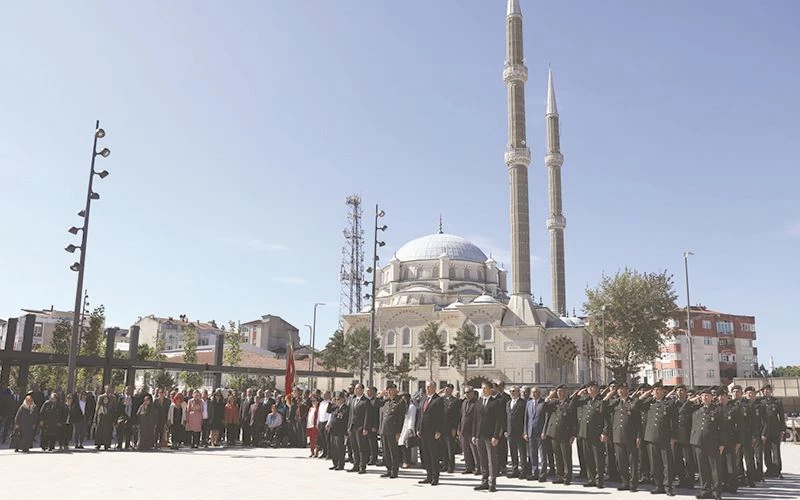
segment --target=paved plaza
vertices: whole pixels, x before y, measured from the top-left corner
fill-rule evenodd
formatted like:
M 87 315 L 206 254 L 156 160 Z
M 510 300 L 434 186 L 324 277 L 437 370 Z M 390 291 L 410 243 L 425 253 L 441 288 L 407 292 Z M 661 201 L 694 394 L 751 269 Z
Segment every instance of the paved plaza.
M 417 481 L 424 477 L 424 471 L 417 469 L 401 470 L 400 478 L 391 480 L 378 477 L 384 470 L 371 466 L 366 475 L 329 471 L 330 461 L 307 458 L 308 449 L 244 449 L 232 448 L 168 451 L 146 453 L 115 451 L 97 452 L 92 449 L 46 454 L 38 450 L 23 455 L 4 448 L 0 451 L 0 476 L 5 498 L 24 498 L 30 494 L 47 497 L 104 497 L 164 499 L 185 495 L 190 488 L 202 499 L 258 499 L 272 497 L 304 499 L 309 498 L 340 499 L 456 499 L 489 496 L 499 498 L 531 498 L 531 493 L 561 499 L 584 498 L 654 498 L 647 489 L 636 493 L 618 492 L 613 486 L 603 489 L 583 488 L 579 482 L 566 486 L 501 478 L 498 482 L 498 493 L 476 492 L 472 489 L 479 481 L 473 475 L 443 474 L 439 486 L 418 485 Z M 742 488 L 737 495 L 726 494 L 722 498 L 765 499 L 800 499 L 800 446 L 788 444 L 783 447 L 785 480 L 770 479 L 756 489 Z M 678 489 L 676 498 L 693 498 L 697 490 Z

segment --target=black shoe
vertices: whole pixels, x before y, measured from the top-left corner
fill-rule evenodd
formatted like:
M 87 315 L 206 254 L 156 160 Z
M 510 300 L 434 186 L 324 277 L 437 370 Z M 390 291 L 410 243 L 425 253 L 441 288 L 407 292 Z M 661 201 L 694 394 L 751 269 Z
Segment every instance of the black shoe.
M 427 478 L 419 481 L 418 480 L 418 484 L 430 484 L 431 482 L 431 480 Z
M 545 474 L 539 476 L 538 481 L 539 482 L 541 483 L 546 482 L 547 478 Z
M 439 481 L 437 477 L 436 479 L 434 479 L 430 482 L 431 486 L 434 486 L 439 485 Z
M 360 469 L 356 467 L 352 467 L 352 468 L 347 470 L 347 472 L 358 472 L 359 470 Z
M 329 467 L 329 470 L 335 470 L 338 468 L 335 466 L 331 466 L 333 467 Z
M 630 490 L 630 486 L 627 484 L 622 483 L 617 489 L 619 491 L 625 491 Z
M 474 488 L 475 491 L 488 490 L 489 490 L 490 486 L 489 486 L 488 482 L 484 482 Z
M 389 478 L 391 475 L 391 473 L 387 472 L 382 474 L 378 477 L 383 478 Z
M 654 494 L 663 494 L 667 492 L 662 488 L 656 488 L 649 493 Z
M 474 474 L 475 471 L 474 470 L 466 469 L 460 473 L 463 475 L 470 474 Z
M 571 484 L 571 480 L 565 480 L 563 484 L 566 486 L 569 486 Z
M 519 472 L 514 470 L 508 472 L 507 477 L 510 478 L 514 478 L 519 476 Z
M 358 474 L 366 474 L 366 469 L 360 469 L 358 472 Z
M 557 478 L 552 481 L 553 484 L 563 484 L 564 482 L 564 480 L 559 478 Z
M 583 484 L 583 487 L 595 487 L 598 485 L 594 482 L 588 482 Z
M 638 491 L 638 487 L 635 485 L 631 485 L 630 490 L 632 492 L 636 492 Z
M 672 488 L 666 490 L 666 495 L 671 497 L 675 496 L 675 494 Z
M 490 483 L 488 491 L 491 492 L 497 492 L 496 484 L 494 480 Z

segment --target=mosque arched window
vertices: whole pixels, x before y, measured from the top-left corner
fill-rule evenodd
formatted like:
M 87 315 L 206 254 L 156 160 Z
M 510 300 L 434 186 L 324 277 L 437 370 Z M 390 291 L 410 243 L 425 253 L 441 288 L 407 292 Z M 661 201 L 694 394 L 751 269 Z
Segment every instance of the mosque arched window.
M 402 341 L 402 345 L 407 347 L 412 345 L 411 344 L 411 329 L 408 327 L 404 327 L 401 332 Z
M 469 267 L 465 267 L 464 272 L 464 279 L 466 280 L 470 280 L 471 278 L 471 273 Z
M 485 342 L 489 342 L 493 341 L 493 328 L 491 324 L 484 324 L 481 329 L 481 340 Z
M 392 347 L 396 345 L 396 333 L 393 331 L 388 331 L 386 337 L 386 344 L 384 344 L 388 347 Z

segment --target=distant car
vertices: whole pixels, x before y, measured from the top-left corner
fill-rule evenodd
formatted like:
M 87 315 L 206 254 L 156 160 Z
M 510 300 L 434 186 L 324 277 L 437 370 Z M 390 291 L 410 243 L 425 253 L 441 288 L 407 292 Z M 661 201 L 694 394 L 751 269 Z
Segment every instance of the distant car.
M 787 430 L 785 434 L 785 440 L 789 440 L 795 442 L 800 442 L 800 416 L 796 413 L 791 413 L 786 416 L 785 421 L 786 428 Z

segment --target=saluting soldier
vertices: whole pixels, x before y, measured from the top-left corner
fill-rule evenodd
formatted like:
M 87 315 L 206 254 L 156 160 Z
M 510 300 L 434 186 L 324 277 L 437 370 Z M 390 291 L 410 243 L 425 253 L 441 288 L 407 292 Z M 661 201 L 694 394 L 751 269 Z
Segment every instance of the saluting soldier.
M 764 445 L 764 460 L 766 468 L 765 477 L 774 477 L 782 479 L 782 461 L 781 457 L 780 446 L 785 430 L 785 417 L 782 402 L 774 397 L 771 385 L 767 384 L 762 389 L 763 396 L 761 400 L 764 410 L 764 421 L 761 436 L 762 441 Z
M 753 477 L 753 481 L 764 482 L 764 442 L 761 435 L 763 430 L 765 414 L 765 409 L 760 398 L 757 397 L 757 390 L 750 385 L 745 392 L 751 410 L 753 414 L 753 423 L 754 427 L 753 432 L 753 442 L 755 466 L 755 472 Z
M 587 460 L 585 454 L 585 450 L 584 437 L 580 435 L 579 428 L 580 423 L 584 418 L 585 410 L 585 406 L 579 406 L 573 410 L 573 424 L 575 431 L 575 436 L 577 455 L 577 459 L 579 463 L 579 477 L 585 481 L 589 481 L 589 477 L 587 465 Z M 580 390 L 584 390 L 586 386 L 582 386 Z
M 388 397 L 383 405 L 383 413 L 381 441 L 383 445 L 383 460 L 387 470 L 381 477 L 390 478 L 397 478 L 402 459 L 398 442 L 403 425 L 407 407 L 405 401 L 398 396 L 396 384 L 391 383 L 387 385 L 387 391 Z
M 556 475 L 552 483 L 570 485 L 572 478 L 572 444 L 575 438 L 575 429 L 573 421 L 574 412 L 570 405 L 570 401 L 567 397 L 565 385 L 561 384 L 555 390 L 551 391 L 545 403 L 545 407 L 551 411 L 546 429 L 545 434 L 551 441 L 556 463 Z
M 596 381 L 591 381 L 586 387 L 578 392 L 577 397 L 573 398 L 571 407 L 583 409 L 582 415 L 578 423 L 578 436 L 583 439 L 584 449 L 584 457 L 586 461 L 587 477 L 588 481 L 582 486 L 589 487 L 595 486 L 599 488 L 604 488 L 605 465 L 605 443 L 607 439 L 606 417 L 607 407 L 606 400 L 601 397 Z
M 737 452 L 737 468 L 740 486 L 746 484 L 750 487 L 755 487 L 755 482 L 757 475 L 755 468 L 754 451 L 754 442 L 760 439 L 760 426 L 756 425 L 757 420 L 756 413 L 753 408 L 753 404 L 747 399 L 743 397 L 744 392 L 739 384 L 732 387 L 735 402 L 739 405 L 742 416 L 743 431 L 741 445 Z M 747 387 L 748 392 L 751 388 L 754 395 L 756 390 L 751 387 Z
M 670 448 L 677 443 L 675 430 L 677 419 L 670 402 L 665 399 L 665 390 L 661 382 L 653 384 L 652 397 L 647 393 L 641 397 L 646 399 L 648 407 L 647 412 L 647 421 L 644 438 L 647 443 L 655 488 L 653 493 L 665 493 L 669 496 L 674 496 L 672 485 L 673 474 L 670 453 Z
M 327 412 L 331 415 L 326 426 L 326 430 L 330 439 L 330 455 L 333 465 L 329 470 L 344 470 L 345 458 L 345 438 L 348 432 L 349 412 L 349 407 L 345 401 L 345 394 L 341 392 L 337 392 L 331 404 L 328 405 Z
M 639 477 L 639 450 L 641 443 L 642 430 L 638 399 L 629 399 L 629 390 L 627 382 L 622 382 L 617 387 L 617 397 L 610 400 L 608 404 L 611 415 L 611 438 L 613 442 L 617 464 L 617 469 L 621 477 L 621 484 L 617 489 L 621 491 L 628 490 L 636 492 L 638 488 Z
M 720 458 L 724 451 L 725 447 L 723 443 L 725 439 L 724 424 L 720 409 L 712 404 L 713 397 L 709 389 L 703 389 L 698 397 L 686 401 L 683 406 L 692 411 L 692 428 L 690 438 L 690 442 L 693 447 L 700 475 L 701 492 L 695 498 L 702 499 L 721 499 L 720 466 Z M 696 403 L 699 398 L 700 404 Z
M 677 476 L 681 487 L 693 488 L 696 468 L 694 454 L 690 441 L 692 422 L 692 408 L 684 405 L 688 399 L 688 392 L 684 384 L 680 384 L 675 387 L 675 392 L 677 395 L 673 402 L 677 416 L 677 444 L 673 451 L 675 470 Z
M 719 406 L 724 425 L 724 438 L 723 443 L 725 448 L 721 464 L 721 483 L 724 489 L 729 492 L 735 493 L 738 487 L 737 454 L 740 448 L 740 443 L 745 439 L 744 432 L 744 425 L 739 405 L 730 400 L 727 390 L 723 387 L 720 391 L 719 396 Z
M 639 406 L 639 410 L 641 435 L 641 444 L 639 448 L 640 470 L 640 484 L 652 484 L 652 468 L 650 464 L 650 460 L 647 445 L 644 439 L 644 432 L 646 428 L 647 418 L 647 411 L 649 406 L 644 404 Z M 649 384 L 645 383 L 639 386 L 634 397 L 640 399 L 643 394 L 653 389 Z

